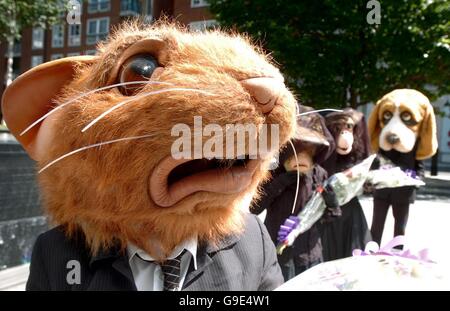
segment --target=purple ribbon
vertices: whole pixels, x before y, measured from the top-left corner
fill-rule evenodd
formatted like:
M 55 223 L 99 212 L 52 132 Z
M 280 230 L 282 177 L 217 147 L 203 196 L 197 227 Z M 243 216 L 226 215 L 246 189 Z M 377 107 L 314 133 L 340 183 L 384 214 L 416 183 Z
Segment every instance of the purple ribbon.
M 414 179 L 420 179 L 418 175 L 417 176 L 417 171 L 412 169 L 404 169 L 406 170 L 402 170 L 406 175 Z M 390 164 L 385 164 L 380 167 L 381 170 L 388 170 L 393 168 L 396 167 Z
M 372 241 L 366 244 L 365 250 L 356 249 L 352 251 L 353 256 L 381 255 L 396 256 L 428 262 L 433 262 L 429 257 L 429 251 L 427 248 L 420 250 L 417 254 L 413 254 L 409 249 L 404 251 L 395 249 L 396 246 L 405 245 L 406 238 L 403 236 L 397 236 L 384 246 L 385 247 L 380 248 L 376 242 Z
M 292 230 L 296 228 L 300 222 L 300 218 L 296 216 L 289 216 L 281 226 L 278 232 L 278 236 L 277 239 L 278 243 L 279 243 L 283 242 Z
M 405 171 L 404 169 L 405 174 L 410 177 L 414 179 L 419 179 L 418 175 L 417 177 L 417 172 L 414 170 L 410 169 L 406 169 Z

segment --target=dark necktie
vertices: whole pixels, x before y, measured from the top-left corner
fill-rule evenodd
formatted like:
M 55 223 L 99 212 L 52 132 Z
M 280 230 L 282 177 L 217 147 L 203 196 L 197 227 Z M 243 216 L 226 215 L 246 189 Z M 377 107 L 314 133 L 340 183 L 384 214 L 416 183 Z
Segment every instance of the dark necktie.
M 169 259 L 160 264 L 164 277 L 164 284 L 163 291 L 177 291 L 179 286 L 180 280 L 180 268 L 181 260 L 186 251 L 187 250 L 183 250 L 182 253 L 173 259 Z

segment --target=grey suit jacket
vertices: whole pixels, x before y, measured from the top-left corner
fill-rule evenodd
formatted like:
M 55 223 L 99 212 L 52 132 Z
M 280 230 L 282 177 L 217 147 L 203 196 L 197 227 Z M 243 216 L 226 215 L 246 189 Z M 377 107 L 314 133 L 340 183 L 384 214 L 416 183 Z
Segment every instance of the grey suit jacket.
M 191 266 L 188 272 L 182 289 L 188 291 L 202 290 L 221 291 L 232 290 L 253 291 L 274 289 L 283 283 L 283 277 L 277 260 L 275 248 L 264 225 L 256 216 L 246 213 L 245 218 L 246 225 L 244 232 L 240 235 L 230 236 L 222 240 L 220 244 L 215 247 L 207 244 L 199 244 L 197 254 L 197 271 Z M 106 250 L 95 256 L 91 256 L 86 248 L 83 236 L 69 240 L 65 235 L 62 227 L 57 227 L 39 236 L 34 246 L 30 268 L 30 275 L 26 286 L 27 290 L 137 290 L 128 261 L 127 255 L 114 248 Z

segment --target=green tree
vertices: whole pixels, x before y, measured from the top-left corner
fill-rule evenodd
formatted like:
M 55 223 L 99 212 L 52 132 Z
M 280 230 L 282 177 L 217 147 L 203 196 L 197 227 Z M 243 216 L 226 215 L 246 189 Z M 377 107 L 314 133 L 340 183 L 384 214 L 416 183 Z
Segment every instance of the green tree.
M 297 93 L 302 103 L 319 107 L 335 107 L 350 106 L 354 107 L 376 100 L 392 89 L 406 87 L 421 90 L 432 98 L 450 92 L 450 0 L 386 0 L 382 1 L 352 0 L 242 0 L 209 0 L 211 12 L 215 15 L 220 24 L 247 33 L 263 46 L 280 63 L 290 85 Z M 373 17 L 374 2 L 380 3 L 381 13 L 380 23 L 369 23 Z
M 13 66 L 14 42 L 20 40 L 22 32 L 25 28 L 37 26 L 44 28 L 61 20 L 61 16 L 66 9 L 66 1 L 56 0 L 0 0 L 0 40 L 5 42 L 6 41 L 8 45 L 7 54 L 8 59 L 5 80 L 5 84 L 8 85 L 12 82 L 13 74 Z M 0 115 L 0 122 L 1 120 L 1 113 Z

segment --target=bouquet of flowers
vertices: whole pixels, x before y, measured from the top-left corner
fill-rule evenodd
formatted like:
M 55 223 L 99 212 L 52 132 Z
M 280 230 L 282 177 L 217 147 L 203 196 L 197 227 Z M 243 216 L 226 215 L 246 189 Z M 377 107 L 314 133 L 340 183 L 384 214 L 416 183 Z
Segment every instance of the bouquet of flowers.
M 362 162 L 343 172 L 332 175 L 325 183 L 325 184 L 317 189 L 302 211 L 298 215 L 289 217 L 280 228 L 278 235 L 278 240 L 277 251 L 280 255 L 286 247 L 291 246 L 297 237 L 311 228 L 313 224 L 321 218 L 329 204 L 328 200 L 330 191 L 335 201 L 334 205 L 341 206 L 347 203 L 354 197 L 361 194 L 363 187 L 365 183 L 373 185 L 375 189 L 388 188 L 407 186 L 422 186 L 426 184 L 417 176 L 415 171 L 411 170 L 402 170 L 387 159 L 380 157 L 380 169 L 374 170 L 369 169 L 377 155 L 371 155 Z M 328 193 L 324 189 L 328 189 Z
M 297 216 L 290 216 L 280 228 L 278 239 L 279 243 L 277 247 L 277 251 L 280 255 L 286 247 L 291 246 L 297 237 L 302 233 L 307 231 L 317 221 L 321 218 L 325 211 L 327 206 L 323 193 L 324 189 L 330 189 L 334 194 L 334 198 L 339 207 L 347 203 L 354 197 L 355 197 L 362 188 L 367 179 L 369 170 L 376 155 L 372 155 L 360 163 L 345 171 L 333 175 L 326 181 L 324 185 L 316 190 L 306 205 Z
M 368 182 L 373 185 L 375 189 L 388 188 L 393 188 L 405 186 L 414 186 L 418 187 L 426 184 L 417 176 L 416 171 L 408 169 L 403 171 L 400 167 L 394 165 L 391 161 L 385 158 L 380 157 L 380 169 L 370 171 L 367 181 Z

